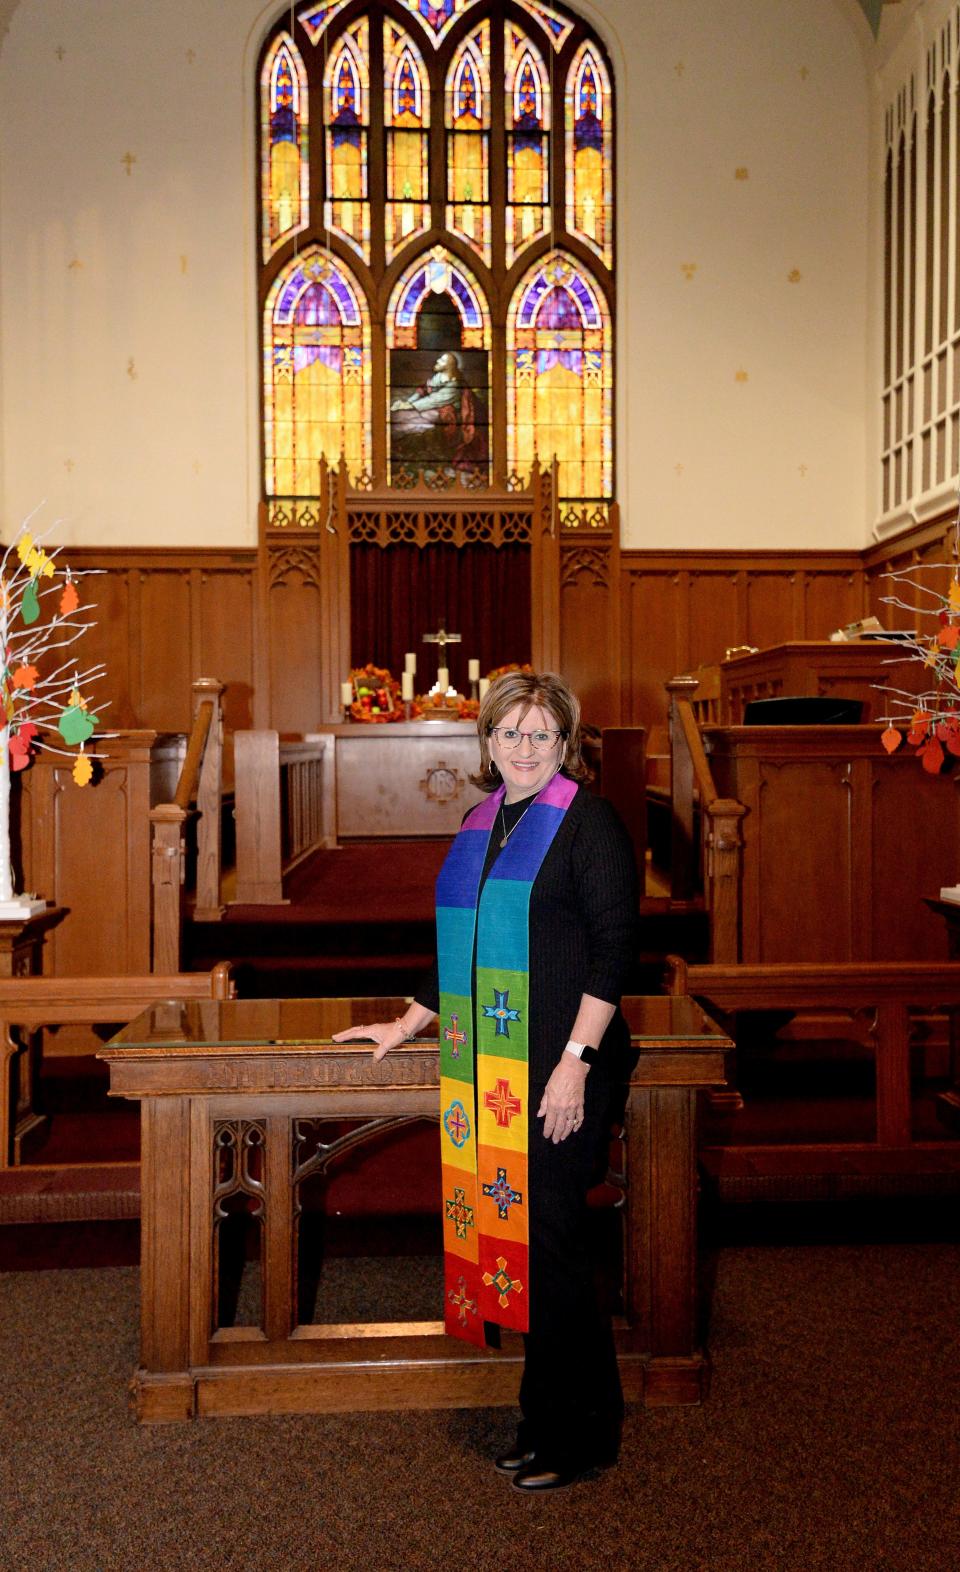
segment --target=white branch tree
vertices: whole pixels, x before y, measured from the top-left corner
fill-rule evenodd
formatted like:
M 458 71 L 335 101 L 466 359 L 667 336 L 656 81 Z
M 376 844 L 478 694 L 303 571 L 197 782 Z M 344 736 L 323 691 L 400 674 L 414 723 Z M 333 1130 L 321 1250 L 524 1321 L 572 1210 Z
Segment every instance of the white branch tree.
M 28 766 L 35 751 L 42 749 L 74 758 L 73 779 L 79 787 L 88 784 L 94 771 L 87 745 L 93 738 L 100 719 L 90 711 L 90 688 L 106 674 L 101 663 L 82 669 L 69 652 L 93 625 L 92 606 L 82 604 L 78 584 L 94 569 L 74 573 L 59 561 L 59 549 L 48 553 L 25 525 L 0 559 L 0 652 L 3 661 L 0 694 L 0 920 L 30 916 L 46 904 L 29 895 L 16 895 L 10 851 L 10 775 Z

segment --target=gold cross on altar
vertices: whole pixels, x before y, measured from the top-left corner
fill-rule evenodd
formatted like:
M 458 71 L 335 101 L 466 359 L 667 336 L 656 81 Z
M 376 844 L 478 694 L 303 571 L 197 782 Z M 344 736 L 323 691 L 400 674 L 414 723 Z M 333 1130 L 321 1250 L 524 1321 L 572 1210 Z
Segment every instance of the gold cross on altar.
M 446 645 L 461 642 L 462 636 L 458 633 L 451 633 L 446 630 L 442 618 L 439 630 L 435 633 L 424 635 L 422 641 L 438 645 L 440 654 L 440 664 L 444 666 Z

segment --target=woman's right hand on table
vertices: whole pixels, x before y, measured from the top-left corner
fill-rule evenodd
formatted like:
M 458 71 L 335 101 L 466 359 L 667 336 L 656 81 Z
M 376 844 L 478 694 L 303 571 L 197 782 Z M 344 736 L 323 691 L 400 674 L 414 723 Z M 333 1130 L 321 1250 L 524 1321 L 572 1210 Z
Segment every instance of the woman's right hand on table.
M 403 1044 L 407 1039 L 406 1031 L 399 1021 L 373 1023 L 369 1025 L 357 1025 L 333 1035 L 332 1042 L 346 1042 L 360 1040 L 373 1041 L 376 1045 L 373 1052 L 374 1061 L 379 1061 L 391 1050 Z

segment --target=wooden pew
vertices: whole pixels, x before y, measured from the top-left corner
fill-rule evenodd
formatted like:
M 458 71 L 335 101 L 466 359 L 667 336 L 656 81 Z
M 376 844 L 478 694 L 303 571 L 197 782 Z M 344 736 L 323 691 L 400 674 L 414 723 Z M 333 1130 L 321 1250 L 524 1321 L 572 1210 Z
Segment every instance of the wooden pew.
M 690 965 L 675 956 L 668 960 L 668 989 L 674 995 L 690 994 L 722 1020 L 759 1012 L 866 1015 L 864 1037 L 875 1057 L 875 1140 L 834 1140 L 810 1143 L 749 1143 L 738 1139 L 734 1120 L 729 1141 L 700 1145 L 700 1161 L 730 1195 L 752 1199 L 806 1185 L 807 1195 L 882 1192 L 885 1181 L 922 1185 L 935 1175 L 960 1175 L 960 1139 L 945 1136 L 942 1140 L 914 1139 L 911 1082 L 912 1014 L 928 1017 L 935 1008 L 945 1010 L 952 1020 L 960 1001 L 960 965 L 945 963 L 882 963 L 743 965 Z M 957 1060 L 953 1055 L 953 1080 L 957 1079 Z
M 9 1197 L 22 1197 L 23 1220 L 40 1220 L 31 1210 L 31 1195 L 43 1195 L 57 1177 L 53 1169 L 38 1166 L 21 1167 L 24 1142 L 46 1122 L 42 1110 L 36 1106 L 36 1087 L 43 1029 L 70 1024 L 88 1026 L 126 1024 L 154 1002 L 171 998 L 226 999 L 235 996 L 230 963 L 220 962 L 210 972 L 120 977 L 40 977 L 0 979 L 0 1197 L 6 1196 L 8 1205 L 0 1205 L 0 1221 L 21 1220 Z M 84 1178 L 76 1165 L 71 1165 L 74 1186 Z M 135 1179 L 137 1164 L 111 1165 L 133 1171 Z M 19 1177 L 9 1178 L 10 1170 L 17 1170 Z M 78 1165 L 81 1170 L 98 1165 Z

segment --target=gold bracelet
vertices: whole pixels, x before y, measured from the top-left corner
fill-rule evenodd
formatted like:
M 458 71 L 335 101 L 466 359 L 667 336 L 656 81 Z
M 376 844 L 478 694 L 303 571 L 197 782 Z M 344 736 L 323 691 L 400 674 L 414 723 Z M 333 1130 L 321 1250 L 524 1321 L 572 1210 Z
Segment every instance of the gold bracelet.
M 400 1017 L 396 1017 L 394 1023 L 400 1028 L 402 1035 L 403 1042 L 409 1042 L 413 1040 L 416 1034 L 408 1031 Z

